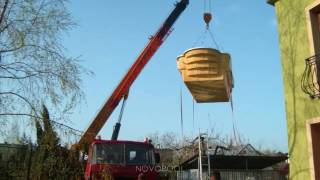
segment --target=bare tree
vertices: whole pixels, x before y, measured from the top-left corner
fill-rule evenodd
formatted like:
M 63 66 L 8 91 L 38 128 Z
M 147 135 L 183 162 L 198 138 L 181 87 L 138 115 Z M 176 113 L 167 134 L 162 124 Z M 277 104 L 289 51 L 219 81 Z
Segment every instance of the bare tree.
M 56 109 L 52 114 L 57 118 L 69 113 L 82 98 L 83 94 L 80 88 L 81 81 L 80 77 L 82 72 L 87 72 L 80 66 L 77 58 L 69 57 L 65 54 L 65 49 L 60 42 L 61 35 L 75 25 L 66 7 L 66 0 L 1 0 L 0 3 L 0 122 L 4 122 L 13 117 L 19 117 L 23 118 L 30 117 L 39 117 L 42 102 Z
M 148 135 L 148 136 L 152 141 L 153 144 L 157 146 L 160 146 L 160 148 L 177 149 L 180 147 L 179 140 L 177 134 L 173 132 L 167 132 L 160 134 L 157 132 L 156 132 Z

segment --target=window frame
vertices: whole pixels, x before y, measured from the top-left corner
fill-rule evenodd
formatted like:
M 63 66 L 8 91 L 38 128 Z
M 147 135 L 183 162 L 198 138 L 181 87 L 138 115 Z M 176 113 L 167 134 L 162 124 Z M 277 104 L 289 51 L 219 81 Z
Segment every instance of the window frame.
M 309 57 L 313 57 L 314 56 L 317 58 L 317 55 L 320 54 L 320 0 L 315 0 L 315 1 L 305 8 L 306 17 L 307 25 L 307 30 L 309 42 Z M 318 59 L 316 59 L 316 63 L 314 64 L 312 68 L 314 73 L 312 74 L 313 82 L 314 86 L 315 84 L 316 89 L 320 89 L 319 85 L 320 85 L 319 81 L 320 73 L 318 73 L 318 68 L 320 71 L 320 64 L 317 64 Z M 318 91 L 314 93 L 318 94 Z
M 306 15 L 307 21 L 307 27 L 309 43 L 309 48 L 310 56 L 314 56 L 315 54 L 320 53 L 320 29 L 318 29 L 318 34 L 315 33 L 315 28 L 316 28 L 314 24 L 317 19 L 316 19 L 314 15 L 316 14 L 313 12 L 317 10 L 320 14 L 320 0 L 315 0 L 314 2 L 305 8 Z M 315 44 L 315 38 L 318 38 L 319 42 L 316 42 Z M 320 24 L 319 21 L 318 23 Z M 318 37 L 315 37 L 316 36 Z
M 306 121 L 308 122 L 306 123 L 307 135 L 308 151 L 310 171 L 311 180 L 316 180 L 315 177 L 315 171 L 314 156 L 313 147 L 312 130 L 312 126 L 316 124 L 319 125 L 320 125 L 320 117 Z

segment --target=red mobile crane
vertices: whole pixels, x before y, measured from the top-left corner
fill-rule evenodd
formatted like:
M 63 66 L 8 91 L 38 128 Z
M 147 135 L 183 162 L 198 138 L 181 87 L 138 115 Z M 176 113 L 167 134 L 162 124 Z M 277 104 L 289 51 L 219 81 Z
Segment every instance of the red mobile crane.
M 171 32 L 171 28 L 180 15 L 186 8 L 189 3 L 189 0 L 182 0 L 174 5 L 175 7 L 155 35 L 151 37 L 148 43 L 129 70 L 97 114 L 81 138 L 76 147 L 82 147 L 85 145 L 89 145 L 88 157 L 85 176 L 86 179 L 101 179 L 104 171 L 108 172 L 106 174 L 111 175 L 113 179 L 136 179 L 142 175 L 149 180 L 156 179 L 158 175 L 153 168 L 145 168 L 146 166 L 153 167 L 160 157 L 155 155 L 153 145 L 147 141 L 145 142 L 121 141 L 117 140 L 121 124 L 120 123 L 124 105 L 128 95 L 129 89 L 142 70 Z M 119 103 L 123 98 L 123 103 L 119 119 L 114 128 L 111 140 L 107 140 L 95 139 L 98 133 L 106 122 Z M 139 166 L 145 166 L 139 173 Z

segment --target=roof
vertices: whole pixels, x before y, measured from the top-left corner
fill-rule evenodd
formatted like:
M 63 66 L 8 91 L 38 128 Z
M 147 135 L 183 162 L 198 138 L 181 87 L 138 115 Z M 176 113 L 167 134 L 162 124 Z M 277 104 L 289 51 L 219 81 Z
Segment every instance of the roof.
M 118 140 L 102 140 L 96 139 L 91 143 L 94 144 L 128 144 L 141 145 L 148 146 L 153 148 L 153 145 L 150 143 L 144 142 L 134 141 Z
M 280 0 L 267 0 L 267 3 L 274 6 L 274 4 L 278 1 Z
M 211 154 L 210 159 L 211 168 L 218 169 L 263 169 L 284 161 L 288 159 L 288 155 L 268 156 L 263 155 L 257 156 L 250 156 L 228 155 L 212 155 Z M 185 170 L 192 169 L 197 169 L 198 167 L 198 155 L 195 155 L 187 160 L 180 164 L 180 167 Z M 207 156 L 203 156 L 203 163 L 206 164 L 207 160 Z
M 262 153 L 257 150 L 250 144 L 247 144 L 245 145 L 230 146 L 226 147 L 217 145 L 215 146 L 210 150 L 209 151 L 210 154 L 215 155 L 241 155 L 254 156 L 263 155 Z
M 282 153 L 264 154 L 255 149 L 251 144 L 244 144 L 240 145 L 231 145 L 226 147 L 217 145 L 211 146 L 212 148 L 206 152 L 210 154 L 210 163 L 212 168 L 217 169 L 263 169 L 279 163 L 284 161 L 288 159 L 288 155 Z M 198 169 L 198 153 L 195 154 L 180 164 L 181 168 L 186 170 L 191 169 Z M 203 164 L 207 164 L 208 158 L 207 156 L 203 156 Z

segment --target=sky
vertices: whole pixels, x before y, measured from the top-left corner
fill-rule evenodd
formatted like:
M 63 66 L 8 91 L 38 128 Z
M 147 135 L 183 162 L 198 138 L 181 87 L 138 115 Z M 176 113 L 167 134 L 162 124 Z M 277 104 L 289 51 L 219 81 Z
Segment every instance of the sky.
M 211 28 L 215 38 L 221 50 L 231 54 L 235 86 L 233 90 L 234 116 L 232 114 L 230 103 L 219 103 L 195 104 L 194 118 L 195 122 L 193 127 L 192 96 L 184 84 L 176 66 L 176 58 L 186 50 L 194 47 L 194 43 L 203 32 L 205 27 L 202 17 L 203 11 L 203 1 L 190 0 L 190 4 L 177 21 L 172 32 L 131 87 L 129 97 L 123 117 L 119 139 L 134 140 L 141 140 L 146 136 L 152 133 L 174 132 L 181 137 L 180 114 L 180 89 L 182 89 L 184 134 L 188 136 L 195 136 L 200 131 L 204 132 L 213 127 L 215 133 L 224 136 L 232 136 L 232 122 L 235 121 L 241 137 L 255 146 L 278 150 L 287 151 L 287 134 L 285 117 L 284 94 L 282 79 L 276 20 L 274 8 L 262 0 L 212 0 L 213 18 Z M 98 111 L 131 65 L 142 50 L 151 35 L 155 33 L 174 7 L 175 0 L 111 0 L 103 1 L 99 0 L 81 1 L 71 0 L 68 4 L 68 8 L 78 25 L 62 38 L 62 43 L 67 49 L 67 55 L 80 57 L 82 66 L 93 72 L 93 76 L 83 75 L 83 90 L 87 99 L 75 109 L 69 124 L 77 129 L 85 130 Z M 100 132 L 102 138 L 109 139 L 112 133 L 112 129 L 119 115 L 120 105 L 114 112 Z M 206 41 L 202 46 L 217 48 L 211 43 Z

